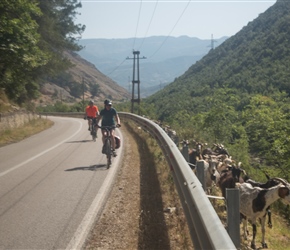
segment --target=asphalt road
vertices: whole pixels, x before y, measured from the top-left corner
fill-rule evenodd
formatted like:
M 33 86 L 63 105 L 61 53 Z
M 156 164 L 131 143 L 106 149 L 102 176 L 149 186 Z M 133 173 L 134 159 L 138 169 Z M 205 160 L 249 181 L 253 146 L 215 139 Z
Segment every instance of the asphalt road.
M 87 121 L 82 119 L 72 118 L 48 117 L 56 123 L 52 128 L 17 143 L 0 148 L 0 249 L 78 249 L 85 239 L 94 221 L 100 213 L 108 194 L 110 187 L 114 180 L 122 155 L 122 147 L 117 150 L 118 156 L 113 159 L 113 163 L 110 169 L 106 170 L 106 156 L 101 153 L 101 134 L 99 130 L 97 141 L 93 142 L 88 130 Z M 122 135 L 119 128 L 116 133 L 121 136 L 122 142 Z

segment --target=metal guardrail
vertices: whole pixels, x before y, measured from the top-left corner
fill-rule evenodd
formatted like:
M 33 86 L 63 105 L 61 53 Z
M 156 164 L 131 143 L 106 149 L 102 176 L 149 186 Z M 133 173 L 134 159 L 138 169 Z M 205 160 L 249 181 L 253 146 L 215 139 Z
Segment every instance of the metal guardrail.
M 175 144 L 163 129 L 151 120 L 133 114 L 127 113 L 119 112 L 119 116 L 128 119 L 132 120 L 138 124 L 144 129 L 148 131 L 156 140 L 161 148 L 172 171 L 173 177 L 185 214 L 195 249 L 236 249 L 236 248 L 224 227 L 206 195 L 201 184 L 193 172 L 189 167 L 185 159 Z
M 175 144 L 162 128 L 151 120 L 130 113 L 118 112 L 120 118 L 124 118 L 132 120 L 146 130 L 155 138 L 163 152 L 171 170 L 173 177 L 185 214 L 190 232 L 192 241 L 195 249 L 207 249 L 216 250 L 221 249 L 225 250 L 228 249 L 232 250 L 236 248 L 234 244 L 215 211 L 207 196 L 206 195 L 200 182 L 193 172 L 189 167 L 187 162 Z M 40 115 L 70 116 L 66 113 L 41 113 Z M 69 113 L 72 115 L 82 117 L 83 113 Z

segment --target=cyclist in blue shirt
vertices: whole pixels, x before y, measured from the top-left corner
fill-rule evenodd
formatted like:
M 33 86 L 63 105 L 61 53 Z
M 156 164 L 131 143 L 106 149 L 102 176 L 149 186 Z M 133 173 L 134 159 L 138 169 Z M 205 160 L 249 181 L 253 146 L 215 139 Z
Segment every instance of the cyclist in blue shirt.
M 100 111 L 100 115 L 102 119 L 101 124 L 101 126 L 111 126 L 116 125 L 117 127 L 121 127 L 120 120 L 120 119 L 115 108 L 112 107 L 112 102 L 109 100 L 105 100 L 104 103 L 105 108 Z M 115 130 L 113 127 L 111 130 L 111 138 L 113 153 L 114 156 L 118 156 L 117 155 L 115 151 L 115 147 L 116 147 L 114 135 L 115 135 Z M 104 145 L 104 138 L 106 135 L 106 131 L 104 130 L 102 130 L 102 140 Z

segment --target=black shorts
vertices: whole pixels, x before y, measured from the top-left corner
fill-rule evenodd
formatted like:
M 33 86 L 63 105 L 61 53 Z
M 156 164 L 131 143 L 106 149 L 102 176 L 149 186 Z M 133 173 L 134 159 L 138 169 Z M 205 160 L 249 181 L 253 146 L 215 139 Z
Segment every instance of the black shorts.
M 87 116 L 88 121 L 90 119 L 91 119 L 94 125 L 95 123 L 96 125 L 96 117 Z
M 115 127 L 111 128 L 110 127 L 110 131 L 115 130 Z M 100 125 L 105 127 L 108 126 L 114 126 L 112 125 Z M 102 129 L 102 131 L 106 131 L 106 129 Z

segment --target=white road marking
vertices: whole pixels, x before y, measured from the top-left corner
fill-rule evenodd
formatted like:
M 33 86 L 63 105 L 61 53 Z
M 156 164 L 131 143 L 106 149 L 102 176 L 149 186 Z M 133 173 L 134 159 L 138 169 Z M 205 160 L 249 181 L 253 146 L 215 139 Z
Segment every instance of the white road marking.
M 101 213 L 105 203 L 106 197 L 107 197 L 115 177 L 117 172 L 120 167 L 120 163 L 122 156 L 122 154 L 114 158 L 113 164 L 110 168 L 108 173 L 100 189 L 88 210 L 82 221 L 71 240 L 65 250 L 75 250 L 82 249 L 84 243 L 94 223 L 97 216 Z M 121 145 L 120 152 L 124 153 L 122 149 L 123 145 Z M 123 139 L 122 134 L 119 134 L 121 138 L 123 144 Z

